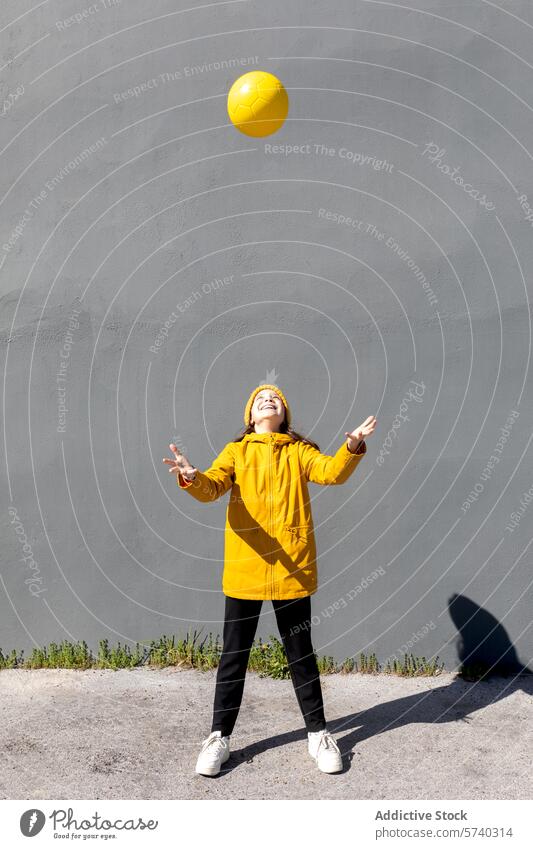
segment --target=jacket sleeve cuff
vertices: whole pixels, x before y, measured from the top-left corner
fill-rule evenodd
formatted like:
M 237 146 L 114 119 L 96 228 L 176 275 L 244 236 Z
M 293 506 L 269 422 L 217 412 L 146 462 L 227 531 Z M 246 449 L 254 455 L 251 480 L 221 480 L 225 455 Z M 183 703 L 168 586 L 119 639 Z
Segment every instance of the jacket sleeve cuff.
M 177 479 L 177 485 L 181 488 L 185 489 L 189 487 L 193 484 L 194 481 L 190 481 L 185 479 L 180 472 L 178 472 Z
M 361 440 L 357 447 L 355 451 L 351 451 L 348 447 L 346 442 L 345 441 L 346 448 L 349 454 L 357 456 L 365 454 L 367 449 L 366 448 L 366 444 L 364 440 Z

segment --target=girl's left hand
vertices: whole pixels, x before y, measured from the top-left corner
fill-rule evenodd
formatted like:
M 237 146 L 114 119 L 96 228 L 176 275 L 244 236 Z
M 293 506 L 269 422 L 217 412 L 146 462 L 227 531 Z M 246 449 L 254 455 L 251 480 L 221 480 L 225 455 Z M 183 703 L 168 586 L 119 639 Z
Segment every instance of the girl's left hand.
M 377 419 L 371 415 L 357 428 L 352 432 L 345 432 L 345 436 L 347 437 L 347 444 L 348 448 L 351 452 L 355 451 L 357 446 L 368 436 L 372 434 L 377 424 Z

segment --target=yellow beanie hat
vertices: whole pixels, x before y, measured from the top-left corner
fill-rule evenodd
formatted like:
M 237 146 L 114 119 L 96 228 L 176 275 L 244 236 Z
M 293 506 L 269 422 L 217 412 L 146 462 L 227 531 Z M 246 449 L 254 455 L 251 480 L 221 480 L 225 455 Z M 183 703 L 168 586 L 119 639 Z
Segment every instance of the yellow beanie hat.
M 290 426 L 291 417 L 289 406 L 284 394 L 276 385 L 270 384 L 261 384 L 253 390 L 246 404 L 244 415 L 244 422 L 247 427 L 250 424 L 251 410 L 254 400 L 257 394 L 264 389 L 270 389 L 276 392 L 282 400 L 286 411 L 286 420 L 287 426 Z

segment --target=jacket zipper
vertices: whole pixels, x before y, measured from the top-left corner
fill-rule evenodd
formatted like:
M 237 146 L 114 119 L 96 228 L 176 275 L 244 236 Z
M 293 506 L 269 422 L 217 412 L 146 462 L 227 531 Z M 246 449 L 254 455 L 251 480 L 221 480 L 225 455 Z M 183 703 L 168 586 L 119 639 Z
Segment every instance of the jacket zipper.
M 272 470 L 273 462 L 273 437 L 271 437 L 269 441 L 269 480 L 270 484 L 269 501 L 269 527 L 271 544 L 273 544 L 272 497 L 273 499 L 273 474 Z M 274 596 L 274 584 L 273 575 L 274 571 L 273 558 L 273 553 L 271 549 L 270 559 L 271 559 L 270 567 L 271 565 L 271 600 Z

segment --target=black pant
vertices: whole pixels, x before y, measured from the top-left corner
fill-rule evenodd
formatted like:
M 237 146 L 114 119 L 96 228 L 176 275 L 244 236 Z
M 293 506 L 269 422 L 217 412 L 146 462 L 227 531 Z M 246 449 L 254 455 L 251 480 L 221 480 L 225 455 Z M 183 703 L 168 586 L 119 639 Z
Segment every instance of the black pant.
M 223 736 L 229 736 L 233 730 L 241 704 L 247 667 L 262 605 L 262 600 L 237 599 L 226 595 L 222 653 L 217 673 L 213 712 L 212 731 L 220 730 Z M 295 692 L 307 731 L 319 731 L 326 727 L 319 673 L 311 639 L 311 608 L 310 595 L 302 598 L 286 600 L 272 600 L 278 627 L 287 658 Z

